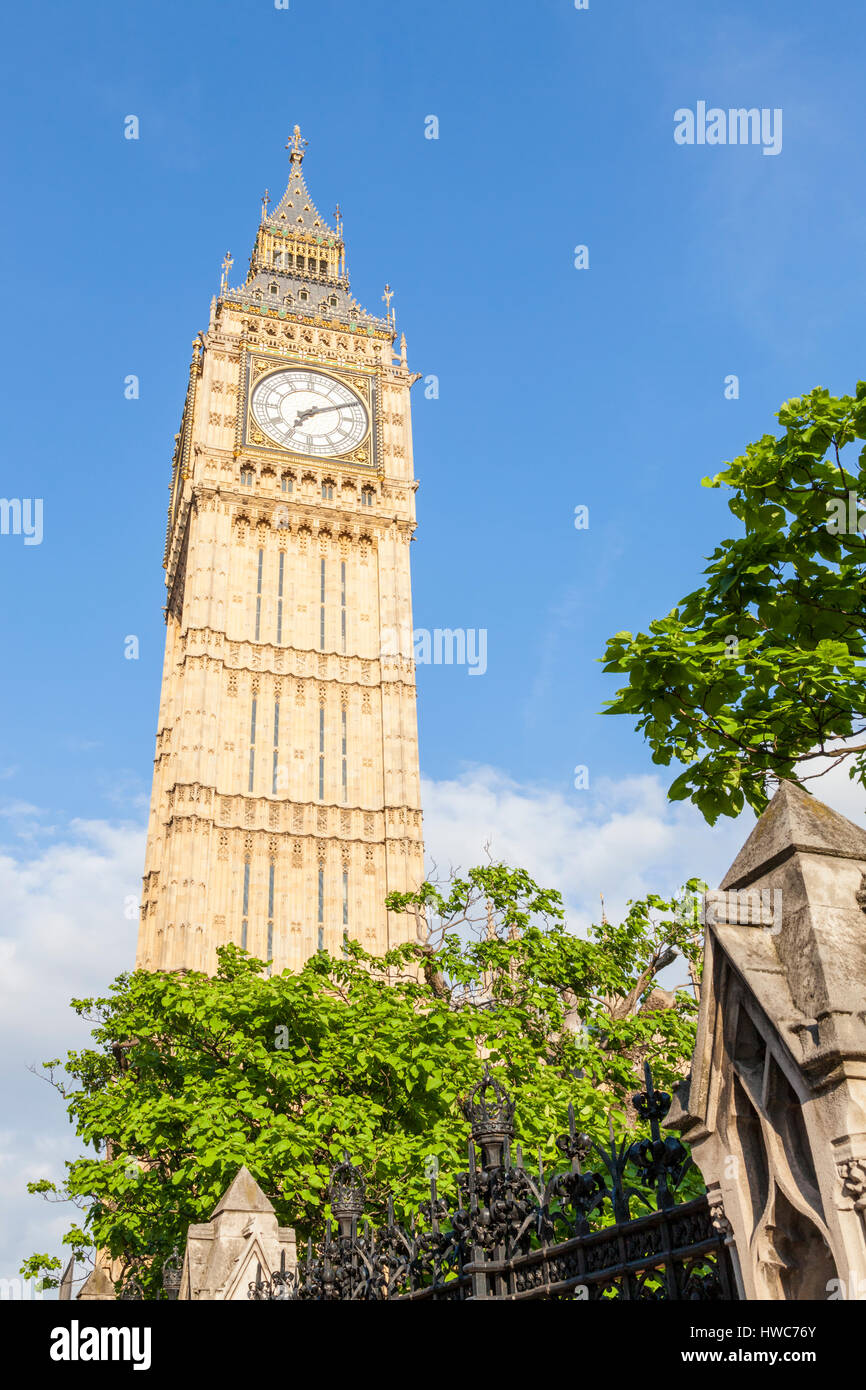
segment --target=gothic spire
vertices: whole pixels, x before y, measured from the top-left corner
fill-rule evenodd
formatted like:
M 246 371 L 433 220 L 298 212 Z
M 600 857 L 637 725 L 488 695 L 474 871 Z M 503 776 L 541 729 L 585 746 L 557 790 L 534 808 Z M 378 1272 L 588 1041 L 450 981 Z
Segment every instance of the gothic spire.
M 308 142 L 301 137 L 300 127 L 296 125 L 285 147 L 289 152 L 290 168 L 288 184 L 282 198 L 272 213 L 262 220 L 267 223 L 282 230 L 298 228 L 310 233 L 319 233 L 338 240 L 340 236 L 339 227 L 331 228 L 318 211 L 306 187 L 302 169 L 305 152 Z
M 318 210 L 306 186 L 302 167 L 307 144 L 297 124 L 285 147 L 289 152 L 289 177 L 285 191 L 273 210 L 267 189 L 262 199 L 260 222 L 245 284 L 233 290 L 228 286 L 226 265 L 219 298 L 250 305 L 260 313 L 272 313 L 282 317 L 298 312 L 335 323 L 373 331 L 385 329 L 393 333 L 393 320 L 390 310 L 386 319 L 367 313 L 351 295 L 346 267 L 342 219 L 338 205 L 332 226 Z

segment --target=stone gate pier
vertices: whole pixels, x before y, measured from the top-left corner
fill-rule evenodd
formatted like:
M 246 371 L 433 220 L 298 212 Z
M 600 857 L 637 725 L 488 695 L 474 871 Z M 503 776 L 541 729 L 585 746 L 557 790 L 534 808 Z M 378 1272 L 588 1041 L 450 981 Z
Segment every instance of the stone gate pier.
M 742 1298 L 788 1300 L 866 1297 L 866 831 L 787 781 L 783 783 L 734 861 L 717 894 L 709 895 L 697 1042 L 689 1077 L 681 1084 L 667 1121 L 690 1145 L 732 1249 Z

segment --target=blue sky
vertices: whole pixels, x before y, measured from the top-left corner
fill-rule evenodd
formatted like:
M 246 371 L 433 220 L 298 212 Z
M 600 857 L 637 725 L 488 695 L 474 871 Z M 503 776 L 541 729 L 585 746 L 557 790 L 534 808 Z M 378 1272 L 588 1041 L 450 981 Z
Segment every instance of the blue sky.
M 568 791 L 577 761 L 601 777 L 649 769 L 648 755 L 626 722 L 596 716 L 612 685 L 595 663 L 608 633 L 645 624 L 692 587 L 702 558 L 727 524 L 722 498 L 698 483 L 767 427 L 781 400 L 819 383 L 845 390 L 862 370 L 855 345 L 862 330 L 862 28 L 855 5 L 837 5 L 832 39 L 817 6 L 783 3 L 680 7 L 550 1 L 420 5 L 291 0 L 291 5 L 192 3 L 181 6 L 44 5 L 10 14 L 5 102 L 7 322 L 2 365 L 8 395 L 5 492 L 44 498 L 44 544 L 1 538 L 6 672 L 2 693 L 7 793 L 66 816 L 133 813 L 149 786 L 163 635 L 161 554 L 172 436 L 179 422 L 192 334 L 204 325 L 226 247 L 245 266 L 265 185 L 279 194 L 288 165 L 283 142 L 296 120 L 310 141 L 304 172 L 321 208 L 343 207 L 354 293 L 375 310 L 388 279 L 415 370 L 440 376 L 440 399 L 414 398 L 419 531 L 413 550 L 416 625 L 487 628 L 490 671 L 480 680 L 448 667 L 421 670 L 422 765 L 429 776 L 452 776 L 469 760 Z M 672 112 L 698 102 L 784 109 L 784 145 L 777 158 L 752 147 L 677 147 Z M 140 636 L 141 660 L 123 660 L 123 637 Z M 140 141 L 123 140 L 124 115 L 140 117 Z M 576 504 L 590 505 L 590 531 L 573 530 Z M 141 399 L 124 400 L 125 374 L 141 377 Z M 726 374 L 740 376 L 740 400 L 723 398 Z M 573 268 L 575 244 L 589 246 L 590 269 Z M 424 139 L 425 115 L 439 116 L 440 139 Z
M 172 441 L 181 414 L 192 335 L 205 326 L 226 248 L 243 272 L 266 186 L 278 197 L 287 177 L 286 136 L 297 121 L 309 141 L 304 174 L 322 212 L 342 206 L 354 294 L 374 312 L 388 280 L 413 369 L 440 380 L 439 399 L 413 398 L 419 527 L 413 553 L 416 627 L 486 628 L 489 670 L 479 679 L 456 667 L 421 667 L 419 707 L 428 840 L 439 857 L 475 861 L 486 836 L 582 904 L 725 869 L 749 825 L 706 830 L 685 807 L 672 812 L 642 742 L 626 722 L 598 716 L 614 685 L 596 662 L 610 633 L 645 626 L 696 584 L 703 557 L 730 528 L 723 497 L 699 484 L 768 428 L 781 401 L 819 384 L 846 392 L 863 373 L 863 6 L 836 0 L 832 16 L 803 0 L 681 6 L 595 0 L 582 12 L 570 0 L 294 1 L 283 11 L 269 1 L 49 4 L 8 12 L 3 77 L 6 311 L 2 369 L 7 401 L 2 495 L 44 499 L 43 544 L 0 535 L 3 665 L 0 687 L 0 876 L 7 904 L 6 978 L 16 1000 L 4 1070 L 13 1104 L 34 1106 L 26 1129 L 0 1137 L 0 1186 L 19 1222 L 20 1168 L 65 1152 L 49 1090 L 22 1076 L 23 1065 L 72 1042 L 61 1001 L 132 961 L 135 929 L 121 905 L 138 887 L 164 638 L 162 553 Z M 697 105 L 782 109 L 783 150 L 676 145 L 673 112 Z M 574 764 L 590 767 L 590 791 L 573 789 Z M 124 377 L 140 377 L 140 400 L 124 400 Z M 139 116 L 140 140 L 122 138 L 126 115 Z M 589 530 L 573 528 L 575 505 L 590 507 Z M 124 660 L 126 635 L 140 638 L 140 660 Z M 575 245 L 589 247 L 589 269 L 574 269 Z M 724 399 L 727 375 L 739 376 L 739 400 Z M 424 139 L 427 116 L 439 118 L 439 140 Z M 51 1236 L 33 1216 L 32 1245 Z

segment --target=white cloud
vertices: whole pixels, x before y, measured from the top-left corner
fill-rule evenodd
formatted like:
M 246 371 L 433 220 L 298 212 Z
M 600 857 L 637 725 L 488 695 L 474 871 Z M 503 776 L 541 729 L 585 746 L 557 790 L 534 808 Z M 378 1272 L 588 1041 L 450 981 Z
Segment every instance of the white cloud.
M 0 846 L 0 899 L 4 906 L 0 942 L 0 1061 L 6 1130 L 0 1137 L 0 1277 L 14 1277 L 21 1259 L 35 1250 L 62 1254 L 58 1240 L 73 1214 L 72 1208 L 53 1206 L 26 1194 L 25 1183 L 40 1176 L 62 1181 L 64 1160 L 80 1151 L 59 1096 L 28 1070 L 87 1042 L 88 1026 L 69 1010 L 69 999 L 104 992 L 114 976 L 133 965 L 137 924 L 124 918 L 124 897 L 139 894 L 144 852 L 144 829 L 136 825 L 75 821 L 64 830 L 64 841 L 26 850 Z
M 543 888 L 558 888 L 567 903 L 570 924 L 580 929 L 599 917 L 602 892 L 609 918 L 622 913 L 627 901 L 650 893 L 671 894 L 690 876 L 704 877 L 711 885 L 719 882 L 754 821 L 750 815 L 709 829 L 689 803 L 668 804 L 661 781 L 651 776 L 601 780 L 589 791 L 576 791 L 568 796 L 555 789 L 518 783 L 492 767 L 471 767 L 451 781 L 423 783 L 424 831 L 429 861 L 436 861 L 440 875 L 484 862 L 484 844 L 489 841 L 492 858 L 525 868 Z
M 866 790 L 858 783 L 851 780 L 848 775 L 848 764 L 833 767 L 831 759 L 817 759 L 813 762 L 801 764 L 802 775 L 807 778 L 806 787 L 811 794 L 845 816 L 856 824 L 863 826 L 866 815 Z M 839 747 L 843 746 L 845 741 L 839 741 Z
M 476 766 L 449 781 L 423 780 L 424 833 L 429 865 L 435 861 L 440 876 L 484 862 L 484 845 L 489 841 L 492 858 L 525 868 L 543 888 L 557 888 L 564 896 L 572 925 L 580 929 L 599 917 L 599 894 L 603 892 L 608 918 L 622 913 L 628 900 L 653 892 L 669 897 L 690 875 L 702 878 L 712 887 L 720 882 L 754 825 L 754 816 L 748 809 L 735 820 L 723 818 L 711 828 L 689 802 L 668 803 L 662 778 L 646 775 L 619 780 L 601 779 L 589 790 L 567 794 L 539 785 L 519 784 L 494 767 Z M 848 779 L 846 767 L 836 767 L 807 786 L 814 795 L 856 823 L 863 824 L 866 813 L 866 791 Z M 808 766 L 810 774 L 819 771 L 820 763 Z

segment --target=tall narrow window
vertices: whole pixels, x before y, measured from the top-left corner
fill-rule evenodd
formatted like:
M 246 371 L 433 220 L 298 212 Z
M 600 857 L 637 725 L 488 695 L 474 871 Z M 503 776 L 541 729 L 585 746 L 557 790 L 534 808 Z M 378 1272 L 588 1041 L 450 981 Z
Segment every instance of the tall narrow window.
M 257 707 L 257 697 L 253 695 L 252 702 L 250 737 L 249 767 L 248 790 L 252 794 L 254 785 L 255 752 Z
M 242 949 L 247 950 L 249 903 L 250 869 L 250 864 L 247 860 L 244 865 L 243 890 L 242 915 L 241 944 Z
M 344 654 L 346 651 L 346 564 L 343 560 L 341 563 L 341 649 Z
M 347 712 L 344 707 L 341 714 L 341 743 L 342 765 L 341 773 L 342 799 L 344 803 L 347 801 Z
M 325 650 L 325 607 L 326 585 L 326 561 L 322 557 L 320 572 L 320 649 Z
M 270 963 L 273 956 L 274 899 L 275 895 L 275 863 L 271 859 L 269 869 L 268 912 L 267 935 L 267 959 L 269 963 L 267 967 L 267 975 L 271 974 L 272 967 Z
M 277 616 L 277 622 L 276 643 L 281 645 L 282 639 L 284 572 L 285 552 L 280 551 L 279 556 L 278 579 Z
M 348 872 L 345 868 L 342 875 L 342 912 L 343 938 L 344 950 L 348 939 L 349 906 L 348 893 Z
M 319 800 L 324 800 L 325 760 L 325 710 L 324 705 L 320 706 L 319 729 L 319 754 L 318 777 L 318 796 Z
M 324 868 L 320 866 L 318 873 L 318 948 L 320 951 L 324 949 Z
M 272 795 L 276 795 L 278 790 L 278 769 L 279 747 L 279 734 L 280 702 L 276 699 L 274 713 L 273 750 L 272 781 Z
M 258 642 L 260 638 L 261 614 L 262 592 L 263 562 L 263 557 L 264 553 L 263 549 L 259 549 L 258 554 L 257 586 L 256 597 L 255 641 Z

